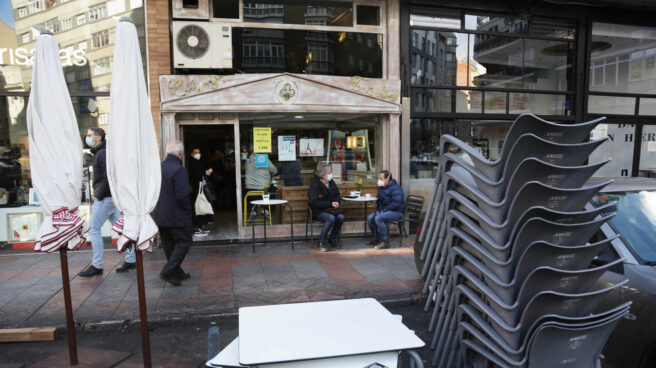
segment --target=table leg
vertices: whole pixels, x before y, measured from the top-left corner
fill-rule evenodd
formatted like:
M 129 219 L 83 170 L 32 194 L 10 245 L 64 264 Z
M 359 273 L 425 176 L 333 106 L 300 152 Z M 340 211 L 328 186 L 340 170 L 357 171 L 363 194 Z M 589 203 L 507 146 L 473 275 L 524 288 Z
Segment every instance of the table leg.
M 266 208 L 262 211 L 262 215 L 264 220 L 264 244 L 267 244 L 267 236 L 266 232 L 267 218 L 267 212 L 265 212 L 267 207 L 263 207 Z M 268 215 L 271 216 L 270 212 Z
M 255 237 L 254 233 L 255 225 L 255 218 L 254 216 L 256 207 L 258 206 L 254 205 L 253 205 L 251 213 L 249 215 L 250 220 L 252 229 L 252 253 L 255 253 Z
M 366 239 L 367 235 L 367 214 L 367 203 L 365 200 L 364 205 L 364 236 Z
M 290 221 L 291 239 L 291 245 L 292 251 L 294 248 L 294 243 L 293 224 L 293 210 L 292 206 L 288 203 L 285 204 L 289 207 L 290 217 Z

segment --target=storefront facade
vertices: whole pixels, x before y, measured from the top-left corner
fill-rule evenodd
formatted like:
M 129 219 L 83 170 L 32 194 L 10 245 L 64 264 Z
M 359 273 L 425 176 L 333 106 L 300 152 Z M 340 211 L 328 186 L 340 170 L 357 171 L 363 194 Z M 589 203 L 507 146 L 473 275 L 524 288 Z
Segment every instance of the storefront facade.
M 411 98 L 409 142 L 402 151 L 410 164 L 404 175 L 413 193 L 428 195 L 439 156 L 439 139 L 442 134 L 454 135 L 478 148 L 483 155 L 496 158 L 508 128 L 518 114 L 530 112 L 558 122 L 578 122 L 604 116 L 608 117 L 592 134 L 593 138 L 606 137 L 610 138 L 590 158 L 596 162 L 611 156 L 612 161 L 597 172 L 598 176 L 656 176 L 656 120 L 654 116 L 654 37 L 656 30 L 651 23 L 656 7 L 648 2 L 628 1 L 611 2 L 590 0 L 571 5 L 540 1 L 530 3 L 515 1 L 444 1 L 403 1 L 401 17 L 402 65 L 408 66 L 404 69 L 402 94 Z
M 158 125 L 162 146 L 172 140 L 182 140 L 188 152 L 197 147 L 201 152 L 201 165 L 215 170 L 209 179 L 221 197 L 214 205 L 215 214 L 206 228 L 211 231 L 208 237 L 194 240 L 250 240 L 251 230 L 246 202 L 262 191 L 270 191 L 276 198 L 288 200 L 294 210 L 291 220 L 288 208 L 271 208 L 272 218 L 267 229 L 267 237 L 290 237 L 289 221 L 295 221 L 295 235 L 304 234 L 307 211 L 307 191 L 319 161 L 329 161 L 335 178 L 344 195 L 361 184 L 364 192 L 375 193 L 378 171 L 389 168 L 398 177 L 401 171 L 400 156 L 401 89 L 399 58 L 399 1 L 320 1 L 309 4 L 297 1 L 232 1 L 230 6 L 216 1 L 200 1 L 189 6 L 187 2 L 173 0 L 171 4 L 170 39 L 149 32 L 149 54 L 153 113 Z M 208 39 L 210 47 L 219 45 L 223 59 L 215 66 L 201 57 L 193 58 L 195 39 L 190 43 L 191 26 L 206 30 L 221 29 L 222 37 Z M 248 167 L 250 154 L 264 156 L 271 167 L 271 187 L 264 188 L 251 180 Z M 364 217 L 362 205 L 345 204 L 346 220 L 343 232 L 362 232 Z M 159 15 L 149 15 L 149 31 L 152 22 L 162 22 Z M 289 180 L 289 171 L 296 171 L 297 180 Z M 261 236 L 263 229 L 256 225 L 256 237 Z M 264 139 L 267 143 L 262 147 L 255 139 Z M 170 41 L 173 47 L 161 52 Z

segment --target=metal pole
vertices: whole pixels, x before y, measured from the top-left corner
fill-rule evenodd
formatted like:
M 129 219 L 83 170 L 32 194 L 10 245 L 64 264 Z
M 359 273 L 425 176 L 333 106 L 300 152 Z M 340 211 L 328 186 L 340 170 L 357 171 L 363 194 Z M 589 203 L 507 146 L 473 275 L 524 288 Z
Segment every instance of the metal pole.
M 137 274 L 138 292 L 140 316 L 141 335 L 143 359 L 143 366 L 147 368 L 151 368 L 152 365 L 151 360 L 151 356 L 149 336 L 147 314 L 147 309 L 145 291 L 144 274 L 142 252 L 141 250 L 137 249 L 136 244 L 131 244 L 135 248 L 137 268 Z
M 66 320 L 70 363 L 73 367 L 78 364 L 78 360 L 76 340 L 75 327 L 73 319 L 72 303 L 71 300 L 70 285 L 66 246 L 60 248 L 60 258 L 62 278 L 63 289 L 65 305 Z

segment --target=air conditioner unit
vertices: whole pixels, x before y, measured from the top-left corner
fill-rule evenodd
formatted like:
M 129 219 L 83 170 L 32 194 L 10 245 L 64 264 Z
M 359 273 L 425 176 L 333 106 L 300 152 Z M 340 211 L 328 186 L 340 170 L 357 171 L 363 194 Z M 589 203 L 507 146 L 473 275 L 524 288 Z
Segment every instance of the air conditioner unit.
M 212 22 L 173 21 L 172 25 L 173 41 L 173 56 L 174 68 L 197 69 L 228 69 L 232 68 L 232 47 L 231 26 L 222 23 Z
M 209 20 L 209 0 L 171 0 L 172 10 L 172 15 L 174 19 L 198 19 Z

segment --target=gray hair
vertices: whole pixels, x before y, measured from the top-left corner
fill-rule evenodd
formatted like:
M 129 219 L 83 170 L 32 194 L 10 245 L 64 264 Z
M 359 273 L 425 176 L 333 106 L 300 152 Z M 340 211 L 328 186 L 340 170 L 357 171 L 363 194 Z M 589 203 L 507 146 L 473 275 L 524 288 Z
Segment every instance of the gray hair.
M 322 177 L 327 174 L 327 173 L 332 171 L 332 168 L 328 162 L 319 162 L 318 166 L 317 164 L 316 174 L 318 177 Z
M 166 154 L 169 154 L 177 156 L 180 152 L 184 152 L 184 146 L 182 142 L 178 141 L 172 141 L 167 144 L 166 149 Z

